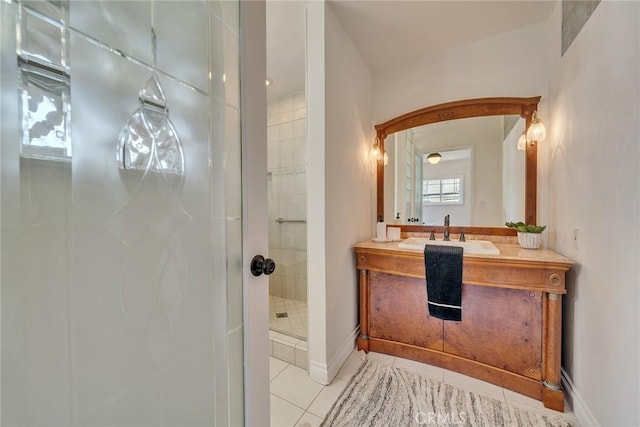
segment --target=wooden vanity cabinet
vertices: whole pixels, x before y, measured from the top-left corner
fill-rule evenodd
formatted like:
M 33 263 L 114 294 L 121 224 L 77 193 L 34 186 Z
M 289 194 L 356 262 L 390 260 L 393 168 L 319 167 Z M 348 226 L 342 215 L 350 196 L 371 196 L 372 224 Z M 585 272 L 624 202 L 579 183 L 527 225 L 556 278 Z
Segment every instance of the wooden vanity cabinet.
M 369 336 L 391 341 L 442 351 L 444 346 L 443 337 L 444 332 L 443 321 L 428 314 L 425 285 L 413 278 L 377 272 L 369 272 L 369 300 L 371 308 L 369 314 Z M 416 304 L 415 301 L 424 301 L 424 304 Z
M 560 384 L 561 295 L 565 293 L 565 272 L 569 270 L 571 261 L 548 250 L 523 252 L 530 257 L 519 256 L 523 250 L 513 245 L 497 245 L 505 256 L 465 256 L 463 263 L 462 322 L 444 321 L 428 315 L 424 261 L 422 252 L 398 249 L 396 244 L 376 244 L 365 242 L 355 247 L 360 286 L 360 334 L 358 341 L 358 349 L 390 354 L 431 364 L 478 378 L 543 401 L 545 406 L 560 411 L 564 410 L 564 396 Z

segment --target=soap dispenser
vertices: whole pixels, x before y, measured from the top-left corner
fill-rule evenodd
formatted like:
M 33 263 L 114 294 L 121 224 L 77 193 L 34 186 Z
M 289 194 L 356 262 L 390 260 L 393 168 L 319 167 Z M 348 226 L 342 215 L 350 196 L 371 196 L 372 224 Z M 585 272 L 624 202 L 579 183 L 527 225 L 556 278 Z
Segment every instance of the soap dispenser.
M 400 213 L 398 212 L 395 219 L 394 223 L 397 224 L 401 224 Z

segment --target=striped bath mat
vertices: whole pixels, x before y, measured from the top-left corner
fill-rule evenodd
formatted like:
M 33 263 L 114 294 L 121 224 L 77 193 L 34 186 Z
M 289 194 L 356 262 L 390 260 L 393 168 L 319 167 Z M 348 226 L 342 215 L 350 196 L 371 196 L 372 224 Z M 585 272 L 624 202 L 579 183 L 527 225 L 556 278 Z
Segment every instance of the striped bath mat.
M 409 426 L 483 426 L 564 427 L 570 425 L 562 415 L 545 415 L 510 405 L 500 400 L 465 390 L 394 367 L 386 366 L 367 359 L 350 381 L 330 410 L 321 425 L 327 427 L 353 427 L 378 426 L 382 427 Z

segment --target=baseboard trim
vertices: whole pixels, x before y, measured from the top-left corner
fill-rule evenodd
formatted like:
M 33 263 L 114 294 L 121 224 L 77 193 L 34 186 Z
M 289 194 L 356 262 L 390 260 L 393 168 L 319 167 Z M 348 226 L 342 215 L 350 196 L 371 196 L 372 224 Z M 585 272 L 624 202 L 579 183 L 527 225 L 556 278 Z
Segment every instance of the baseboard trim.
M 316 361 L 310 360 L 309 363 L 309 368 L 308 372 L 311 379 L 316 382 L 325 385 L 329 384 L 328 379 L 328 372 L 327 365 Z
M 328 378 L 330 379 L 329 383 L 333 380 L 342 366 L 353 351 L 356 345 L 356 340 L 359 334 L 360 327 L 358 326 L 347 338 L 338 349 L 334 356 L 329 363 L 328 368 Z
M 566 397 L 572 408 L 573 413 L 582 427 L 600 427 L 600 425 L 578 392 L 572 380 L 568 374 L 564 369 L 561 369 L 561 380 L 566 393 Z
M 331 359 L 328 364 L 326 364 L 311 360 L 309 362 L 309 376 L 314 381 L 325 385 L 329 385 L 351 353 L 354 349 L 356 344 L 356 339 L 359 334 L 359 325 L 347 338 L 341 345 Z

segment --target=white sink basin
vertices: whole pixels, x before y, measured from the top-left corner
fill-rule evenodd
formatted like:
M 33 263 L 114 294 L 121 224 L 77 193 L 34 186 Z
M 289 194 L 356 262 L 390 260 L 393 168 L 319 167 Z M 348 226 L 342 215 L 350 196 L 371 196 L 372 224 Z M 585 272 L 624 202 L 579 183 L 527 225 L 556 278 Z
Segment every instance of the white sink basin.
M 399 243 L 399 248 L 423 250 L 426 245 L 460 246 L 464 248 L 464 254 L 480 254 L 499 255 L 500 253 L 499 249 L 490 241 L 482 240 L 471 240 L 463 242 L 455 241 L 429 240 L 428 238 L 412 237 Z

